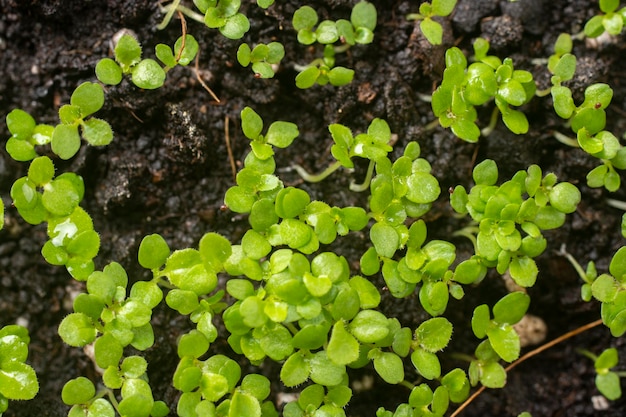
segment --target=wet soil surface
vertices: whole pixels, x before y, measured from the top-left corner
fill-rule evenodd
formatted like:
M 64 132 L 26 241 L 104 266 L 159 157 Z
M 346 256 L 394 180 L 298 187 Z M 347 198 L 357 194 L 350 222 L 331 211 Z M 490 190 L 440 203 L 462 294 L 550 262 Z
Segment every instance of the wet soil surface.
M 463 143 L 447 130 L 423 128 L 434 119 L 429 104 L 419 97 L 430 94 L 442 76 L 444 48 L 456 44 L 470 54 L 472 40 L 480 35 L 492 41 L 492 53 L 513 58 L 516 67 L 531 70 L 542 88 L 550 81 L 545 66 L 535 62 L 552 54 L 551 46 L 561 32 L 577 33 L 598 8 L 597 2 L 585 0 L 522 0 L 512 3 L 494 0 L 461 0 L 452 16 L 444 21 L 444 46 L 431 47 L 405 14 L 417 11 L 419 2 L 374 0 L 379 16 L 373 45 L 356 47 L 338 58 L 338 63 L 357 70 L 353 83 L 341 88 L 325 86 L 302 91 L 294 88 L 295 66 L 307 63 L 321 51 L 298 44 L 289 19 L 301 2 L 279 0 L 267 12 L 246 3 L 242 8 L 253 24 L 244 41 L 251 43 L 281 41 L 287 54 L 275 79 L 259 80 L 235 61 L 238 44 L 191 20 L 188 28 L 201 45 L 198 72 L 222 100 L 218 105 L 201 86 L 192 68 L 172 69 L 164 88 L 145 92 L 127 83 L 108 88 L 105 108 L 98 113 L 114 127 L 115 141 L 103 150 L 85 146 L 73 160 L 57 163 L 57 170 L 78 172 L 86 181 L 85 209 L 91 214 L 102 241 L 97 268 L 115 259 L 126 268 L 132 280 L 148 278 L 135 259 L 141 237 L 150 233 L 162 233 L 172 248 L 194 247 L 206 231 L 217 231 L 236 243 L 246 229 L 247 219 L 222 209 L 224 191 L 234 183 L 225 137 L 227 125 L 235 164 L 240 167 L 249 145 L 239 128 L 239 111 L 251 105 L 266 121 L 285 120 L 297 123 L 301 134 L 291 148 L 277 152 L 278 171 L 286 185 L 301 185 L 315 198 L 337 206 L 366 205 L 366 196 L 348 191 L 350 180 L 363 178 L 366 166 L 358 165 L 354 173 L 336 173 L 320 185 L 304 184 L 289 167 L 294 162 L 318 172 L 331 162 L 328 123 L 343 123 L 358 132 L 365 130 L 374 116 L 386 119 L 398 137 L 396 155 L 410 140 L 417 140 L 444 190 L 459 184 L 470 186 L 471 170 L 476 161 L 491 158 L 497 161 L 503 179 L 533 163 L 580 187 L 584 200 L 561 229 L 547 233 L 548 248 L 538 260 L 541 276 L 532 290 L 530 312 L 546 321 L 549 340 L 599 318 L 599 304 L 580 302 L 580 280 L 566 260 L 556 254 L 562 244 L 582 263 L 595 260 L 599 271 L 606 271 L 612 254 L 624 243 L 619 233 L 622 212 L 606 205 L 607 192 L 585 186 L 585 174 L 599 163 L 579 150 L 563 146 L 550 135 L 553 130 L 569 132 L 551 108 L 550 98 L 537 98 L 524 108 L 532 127 L 528 135 L 514 136 L 499 123 L 494 133 L 477 144 Z M 135 32 L 149 57 L 158 42 L 169 43 L 180 35 L 180 22 L 175 18 L 163 32 L 155 28 L 162 18 L 155 0 L 0 0 L 0 115 L 21 107 L 42 123 L 56 123 L 58 109 L 82 81 L 94 80 L 93 69 L 99 59 L 109 55 L 112 36 L 124 27 Z M 7 208 L 5 229 L 0 232 L 0 326 L 16 322 L 28 325 L 32 338 L 29 360 L 38 373 L 42 390 L 32 402 L 12 402 L 6 416 L 62 416 L 68 413 L 59 396 L 66 380 L 82 375 L 98 380 L 93 364 L 81 350 L 65 346 L 55 332 L 60 320 L 71 311 L 71 296 L 83 288 L 62 269 L 46 264 L 39 252 L 46 239 L 45 227 L 25 224 L 10 205 L 9 189 L 14 180 L 24 175 L 28 166 L 13 161 L 0 150 L 0 194 Z M 485 391 L 462 416 L 504 416 L 529 411 L 535 416 L 622 416 L 626 411 L 626 401 L 600 401 L 594 385 L 593 363 L 576 351 L 584 348 L 596 353 L 613 346 L 626 358 L 625 339 L 613 339 L 606 328 L 598 326 L 520 365 L 510 373 L 506 389 Z M 591 82 L 609 82 L 616 93 L 608 112 L 608 129 L 618 135 L 626 130 L 626 59 L 623 36 L 597 45 L 576 42 L 574 52 L 582 62 L 572 83 L 577 98 Z M 175 405 L 178 394 L 169 383 L 177 362 L 176 338 L 190 327 L 188 321 L 164 307 L 154 311 L 155 346 L 145 353 L 155 397 Z M 493 273 L 477 288 L 467 288 L 464 300 L 451 302 L 446 314 L 456 325 L 452 344 L 441 357 L 446 368 L 466 365 L 446 353 L 472 353 L 477 343 L 467 325 L 474 305 L 494 302 L 506 292 L 502 279 Z M 346 412 L 350 416 L 374 416 L 379 405 L 390 409 L 407 400 L 408 391 L 374 379 L 370 389 L 356 393 Z M 451 234 L 467 223 L 454 216 L 444 194 L 427 216 L 430 238 L 451 240 L 457 246 L 459 259 L 469 255 L 470 243 Z M 425 317 L 416 297 L 398 300 L 386 295 L 380 309 L 413 327 Z M 346 256 L 357 273 L 358 260 L 367 243 L 367 234 L 357 232 L 329 247 Z M 353 2 L 345 0 L 309 1 L 323 18 L 346 18 Z M 265 362 L 259 371 L 274 381 L 274 393 L 284 390 L 278 381 L 279 365 Z M 353 379 L 372 379 L 373 371 L 369 367 L 354 373 Z M 480 111 L 481 126 L 487 125 L 491 106 Z M 212 350 L 228 352 L 226 342 L 215 342 Z M 8 138 L 6 126 L 0 123 L 0 137 Z M 623 189 L 609 197 L 624 200 Z

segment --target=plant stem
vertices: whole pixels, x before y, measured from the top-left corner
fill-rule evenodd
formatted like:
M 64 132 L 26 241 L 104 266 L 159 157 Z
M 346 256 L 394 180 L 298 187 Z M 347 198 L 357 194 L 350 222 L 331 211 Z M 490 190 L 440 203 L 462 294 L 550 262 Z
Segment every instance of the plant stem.
M 492 133 L 495 128 L 496 124 L 497 124 L 499 111 L 498 107 L 494 107 L 494 108 L 491 115 L 489 125 L 484 128 L 481 130 L 481 134 L 484 138 L 488 136 Z
M 585 272 L 580 264 L 570 253 L 566 251 L 564 243 L 559 250 L 558 254 L 566 257 L 566 258 L 574 268 L 583 281 L 588 284 L 592 284 L 592 283 L 587 276 L 586 272 Z
M 610 206 L 621 210 L 626 211 L 626 202 L 624 201 L 613 199 L 605 199 L 606 203 Z
M 415 385 L 405 380 L 404 380 L 397 384 L 405 387 L 409 389 L 409 390 L 413 390 L 414 387 L 415 389 Z
M 554 131 L 553 134 L 554 138 L 558 140 L 560 142 L 564 144 L 569 146 L 578 148 L 579 146 L 578 141 L 575 139 L 569 137 L 557 131 Z
M 158 30 L 162 30 L 165 29 L 171 20 L 175 11 L 176 11 L 180 4 L 180 0 L 174 0 L 170 5 L 163 7 L 162 11 L 163 10 L 167 10 L 165 16 L 162 21 L 157 27 Z
M 527 353 L 508 366 L 505 370 L 507 373 L 515 367 L 530 358 L 566 340 L 597 326 L 602 325 L 602 320 L 600 319 L 582 326 L 567 333 Z M 456 417 L 487 388 L 482 386 L 473 394 L 450 415 L 450 417 Z
M 305 170 L 302 166 L 296 164 L 292 166 L 305 181 L 309 182 L 313 182 L 313 183 L 322 181 L 334 172 L 339 169 L 342 165 L 340 161 L 336 161 L 325 169 L 325 170 L 318 174 L 311 174 Z
M 370 160 L 366 176 L 362 184 L 358 184 L 353 181 L 350 185 L 349 187 L 351 191 L 358 192 L 362 192 L 366 190 L 369 186 L 371 182 L 372 177 L 375 165 L 375 162 L 372 160 Z

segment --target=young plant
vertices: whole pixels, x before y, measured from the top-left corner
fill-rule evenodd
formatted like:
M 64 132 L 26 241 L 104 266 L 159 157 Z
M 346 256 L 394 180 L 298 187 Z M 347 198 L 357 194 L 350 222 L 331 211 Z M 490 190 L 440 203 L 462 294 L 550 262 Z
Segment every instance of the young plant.
M 407 15 L 406 19 L 419 21 L 420 29 L 428 41 L 433 45 L 440 45 L 442 42 L 443 30 L 441 24 L 433 19 L 435 17 L 445 17 L 451 14 L 457 2 L 456 0 L 433 0 L 431 3 L 427 2 L 420 4 L 419 13 L 414 13 Z
M 324 57 L 320 59 L 316 59 L 307 66 L 302 69 L 296 77 L 295 81 L 298 88 L 305 89 L 309 88 L 316 84 L 321 85 L 325 85 L 329 83 L 334 86 L 342 86 L 350 83 L 354 76 L 354 70 L 339 66 L 335 66 L 335 49 L 327 44 L 324 48 Z
M 337 21 L 325 20 L 319 23 L 319 18 L 317 13 L 311 6 L 303 6 L 296 10 L 293 16 L 292 21 L 293 27 L 298 33 L 298 41 L 305 45 L 310 45 L 316 42 L 323 44 L 333 44 L 340 41 L 349 45 L 371 43 L 373 39 L 373 32 L 375 28 L 377 19 L 377 13 L 375 8 L 372 4 L 365 1 L 361 1 L 352 8 L 350 21 L 343 19 Z
M 250 24 L 248 18 L 243 14 L 239 12 L 241 4 L 241 0 L 193 0 L 196 6 L 204 16 L 204 22 L 207 27 L 219 29 L 220 33 L 227 38 L 232 39 L 241 39 L 250 28 Z M 273 2 L 265 0 L 260 3 L 261 7 L 268 7 Z
M 351 82 L 355 71 L 339 66 L 335 66 L 335 53 L 344 51 L 356 44 L 367 44 L 372 42 L 377 19 L 377 13 L 375 8 L 372 4 L 362 0 L 353 7 L 350 20 L 341 19 L 337 21 L 325 20 L 318 24 L 319 18 L 316 11 L 311 6 L 302 6 L 294 13 L 292 21 L 294 28 L 298 33 L 298 42 L 307 45 L 317 42 L 324 45 L 323 57 L 315 60 L 301 70 L 296 79 L 296 86 L 303 89 L 311 87 L 316 84 L 323 85 L 330 84 L 336 86 L 341 86 Z M 334 48 L 333 44 L 339 41 L 345 46 Z
M 477 113 L 475 106 L 483 105 L 491 100 L 495 101 L 497 111 L 501 113 L 503 122 L 513 133 L 522 134 L 528 131 L 528 121 L 525 115 L 510 106 L 520 106 L 528 102 L 534 95 L 536 88 L 531 72 L 514 69 L 512 60 L 508 58 L 503 61 L 496 57 L 487 55 L 489 44 L 486 40 L 479 38 L 474 43 L 475 57 L 477 61 L 468 66 L 466 58 L 459 48 L 453 47 L 446 51 L 446 66 L 442 82 L 432 96 L 432 108 L 442 127 L 449 127 L 456 136 L 469 142 L 476 142 L 481 133 L 476 123 Z M 495 124 L 497 113 L 495 109 L 491 124 L 482 134 L 489 134 Z
M 565 182 L 558 183 L 555 174 L 547 174 L 542 178 L 541 169 L 535 165 L 530 166 L 527 171 L 518 171 L 511 180 L 497 187 L 498 171 L 495 162 L 491 160 L 486 160 L 474 167 L 473 178 L 476 184 L 469 193 L 461 186 L 456 187 L 450 197 L 453 209 L 459 213 L 469 214 L 478 225 L 478 233 L 475 239 L 475 252 L 481 264 L 490 267 L 496 267 L 498 273 L 503 274 L 508 270 L 514 281 L 522 287 L 532 286 L 535 282 L 538 271 L 534 258 L 545 250 L 546 242 L 540 231 L 559 227 L 564 223 L 566 215 L 575 211 L 581 197 L 579 190 L 572 184 Z
M 25 363 L 28 356 L 28 346 L 30 342 L 29 334 L 27 329 L 18 325 L 8 325 L 0 328 L 0 416 L 7 410 L 10 400 L 29 400 L 35 397 L 39 389 L 39 385 L 35 371 L 31 366 Z
M 174 49 L 164 44 L 158 44 L 155 48 L 156 57 L 164 64 L 164 68 L 153 59 L 141 59 L 142 51 L 140 44 L 133 36 L 124 33 L 119 40 L 115 48 L 115 60 L 108 58 L 101 59 L 96 66 L 96 76 L 103 83 L 109 85 L 116 85 L 121 82 L 124 74 L 131 74 L 131 81 L 138 87 L 144 89 L 155 89 L 161 87 L 165 80 L 167 71 L 177 65 L 186 66 L 193 61 L 199 49 L 199 45 L 193 36 L 188 34 L 178 38 L 174 45 Z
M 256 78 L 271 78 L 275 75 L 275 71 L 285 54 L 283 45 L 278 42 L 271 42 L 268 44 L 258 44 L 252 50 L 247 43 L 241 44 L 237 52 L 237 60 L 242 66 L 246 67 L 252 64 L 252 69 Z
M 599 5 L 600 9 L 603 13 L 592 17 L 585 25 L 583 31 L 586 36 L 592 38 L 600 37 L 605 31 L 612 35 L 616 36 L 621 33 L 623 28 L 626 17 L 626 8 L 618 9 L 620 2 L 619 0 L 600 0 Z
M 598 356 L 586 350 L 580 350 L 579 352 L 594 361 L 594 366 L 596 373 L 595 383 L 598 391 L 608 399 L 613 401 L 619 399 L 622 394 L 620 378 L 624 376 L 623 372 L 612 371 L 611 369 L 618 365 L 619 360 L 617 348 L 607 348 Z
M 6 143 L 6 149 L 8 154 L 16 161 L 30 161 L 38 155 L 34 147 L 49 144 L 52 138 L 54 127 L 46 124 L 37 124 L 33 117 L 24 111 L 19 109 L 13 109 L 6 117 L 6 124 L 11 136 Z

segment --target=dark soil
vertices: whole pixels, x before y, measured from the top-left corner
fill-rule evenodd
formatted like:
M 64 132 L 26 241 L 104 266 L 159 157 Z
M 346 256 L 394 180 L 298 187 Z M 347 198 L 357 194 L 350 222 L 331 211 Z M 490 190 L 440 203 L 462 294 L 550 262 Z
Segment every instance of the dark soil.
M 410 140 L 418 140 L 444 190 L 459 184 L 469 186 L 474 162 L 492 157 L 499 165 L 502 179 L 534 163 L 581 187 L 584 202 L 561 229 L 547 233 L 548 249 L 539 259 L 540 277 L 532 290 L 531 313 L 542 318 L 548 326 L 548 340 L 599 318 L 599 304 L 580 302 L 580 280 L 566 260 L 555 253 L 563 244 L 582 264 L 595 260 L 599 271 L 605 271 L 614 252 L 624 243 L 619 233 L 621 212 L 606 205 L 607 191 L 585 187 L 585 174 L 599 163 L 577 149 L 565 147 L 551 137 L 551 130 L 569 131 L 551 109 L 550 98 L 536 98 L 523 109 L 530 119 L 531 133 L 517 137 L 500 124 L 491 136 L 474 145 L 462 142 L 445 129 L 424 130 L 433 117 L 429 104 L 420 100 L 418 94 L 430 94 L 441 79 L 444 49 L 454 44 L 470 53 L 472 40 L 479 35 L 491 40 L 494 54 L 513 57 L 516 67 L 531 70 L 543 89 L 550 79 L 544 66 L 532 63 L 551 54 L 551 46 L 561 32 L 577 33 L 598 8 L 596 0 L 522 0 L 512 3 L 489 0 L 461 0 L 453 17 L 444 21 L 444 46 L 430 47 L 415 24 L 403 16 L 418 9 L 418 2 L 373 0 L 379 14 L 374 44 L 352 48 L 338 63 L 356 69 L 355 81 L 343 88 L 316 87 L 303 91 L 294 88 L 295 66 L 309 62 L 316 52 L 297 43 L 289 20 L 301 1 L 279 0 L 266 12 L 247 2 L 242 8 L 253 24 L 244 40 L 251 43 L 281 40 L 287 54 L 275 79 L 256 80 L 249 69 L 240 67 L 234 58 L 238 44 L 190 20 L 188 29 L 200 43 L 199 73 L 222 100 L 217 105 L 201 86 L 191 68 L 172 69 L 164 88 L 144 92 L 126 82 L 108 89 L 106 104 L 98 115 L 111 123 L 116 139 L 105 149 L 84 146 L 78 156 L 67 162 L 55 162 L 59 171 L 75 171 L 84 177 L 87 189 L 83 207 L 91 214 L 102 241 L 97 267 L 114 260 L 126 267 L 132 280 L 145 279 L 147 274 L 137 265 L 136 254 L 142 236 L 159 232 L 173 248 L 194 247 L 205 232 L 217 231 L 236 243 L 248 226 L 245 218 L 221 209 L 224 192 L 234 183 L 224 133 L 228 123 L 235 162 L 239 167 L 249 145 L 239 128 L 239 113 L 244 106 L 252 106 L 266 121 L 281 120 L 297 122 L 301 133 L 294 145 L 276 156 L 280 174 L 285 183 L 302 185 L 314 198 L 338 206 L 366 204 L 366 196 L 347 191 L 351 179 L 361 180 L 366 167 L 359 165 L 354 174 L 337 173 L 319 185 L 304 184 L 288 165 L 297 162 L 311 171 L 320 171 L 331 161 L 328 123 L 342 123 L 363 132 L 373 117 L 385 118 L 398 136 L 397 155 Z M 180 35 L 180 22 L 175 18 L 163 32 L 155 28 L 162 18 L 155 0 L 0 0 L 0 115 L 21 107 L 41 122 L 56 123 L 58 109 L 82 81 L 94 80 L 93 69 L 98 60 L 110 54 L 111 37 L 123 27 L 135 31 L 148 57 L 157 43 L 169 43 Z M 82 375 L 98 380 L 93 364 L 81 350 L 65 346 L 55 332 L 60 320 L 71 311 L 71 295 L 83 287 L 60 268 L 47 265 L 39 253 L 46 238 L 45 227 L 25 224 L 10 205 L 9 189 L 14 180 L 26 174 L 27 164 L 14 163 L 2 150 L 0 154 L 0 192 L 7 208 L 5 229 L 0 232 L 0 324 L 26 323 L 32 335 L 30 361 L 39 376 L 41 391 L 32 402 L 11 402 L 7 416 L 62 416 L 68 413 L 59 396 L 66 380 Z M 606 402 L 606 409 L 591 402 L 595 396 L 593 363 L 576 351 L 584 348 L 596 353 L 613 346 L 626 358 L 626 342 L 612 338 L 605 327 L 594 328 L 545 352 L 511 371 L 506 389 L 485 391 L 462 416 L 504 416 L 529 411 L 535 416 L 624 416 L 626 401 Z M 597 47 L 576 42 L 575 53 L 582 62 L 572 84 L 578 98 L 590 82 L 609 82 L 616 93 L 608 112 L 608 130 L 620 134 L 626 130 L 626 57 L 621 36 Z M 174 406 L 178 394 L 169 384 L 177 362 L 176 338 L 190 327 L 188 321 L 164 307 L 154 313 L 155 345 L 145 353 L 155 397 Z M 478 342 L 467 327 L 473 306 L 483 302 L 493 303 L 506 292 L 501 279 L 493 274 L 477 288 L 467 288 L 464 300 L 450 303 L 446 314 L 455 324 L 453 343 L 445 352 L 471 353 Z M 372 389 L 356 394 L 346 411 L 349 416 L 374 416 L 379 405 L 391 409 L 407 399 L 409 391 L 375 380 Z M 450 235 L 466 223 L 454 217 L 444 194 L 427 216 L 430 239 L 453 239 L 461 258 L 470 254 L 470 243 Z M 400 300 L 385 295 L 382 310 L 414 328 L 424 317 L 416 297 Z M 353 234 L 331 246 L 346 256 L 357 273 L 358 260 L 367 242 L 367 234 Z M 345 0 L 310 0 L 322 17 L 345 18 L 354 2 Z M 265 362 L 260 371 L 274 381 L 275 393 L 284 389 L 277 380 L 278 365 Z M 446 367 L 468 366 L 442 354 Z M 481 125 L 487 124 L 491 107 L 481 110 Z M 224 341 L 213 344 L 214 352 L 229 351 Z M 373 374 L 369 368 L 354 373 L 354 380 Z M 9 137 L 5 124 L 1 124 L 0 137 Z M 622 189 L 609 197 L 625 199 Z

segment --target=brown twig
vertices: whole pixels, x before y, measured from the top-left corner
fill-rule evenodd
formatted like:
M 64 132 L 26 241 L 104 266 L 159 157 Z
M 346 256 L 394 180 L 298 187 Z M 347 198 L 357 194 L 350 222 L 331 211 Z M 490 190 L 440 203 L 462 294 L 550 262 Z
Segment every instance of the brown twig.
M 507 373 L 514 368 L 523 362 L 532 357 L 570 338 L 602 324 L 602 320 L 600 319 L 593 322 L 589 323 L 562 335 L 551 341 L 527 353 L 509 365 L 505 370 Z M 487 388 L 483 385 L 475 392 L 449 416 L 451 417 L 456 417 L 477 397 Z
M 176 57 L 176 58 L 177 63 L 181 58 L 183 52 L 185 48 L 186 44 L 187 25 L 184 16 L 180 10 L 177 10 L 178 15 L 181 21 L 182 33 L 182 42 L 181 47 Z
M 232 149 L 230 142 L 229 129 L 229 116 L 226 114 L 224 123 L 225 125 L 224 129 L 225 133 L 225 141 L 228 155 L 232 174 L 233 178 L 233 181 L 236 181 L 236 167 L 233 154 Z
M 221 102 L 219 98 L 217 96 L 211 89 L 204 81 L 200 75 L 199 66 L 199 62 L 200 50 L 199 50 L 196 56 L 195 67 L 195 72 L 197 80 L 198 80 L 203 87 L 212 97 L 217 103 Z

